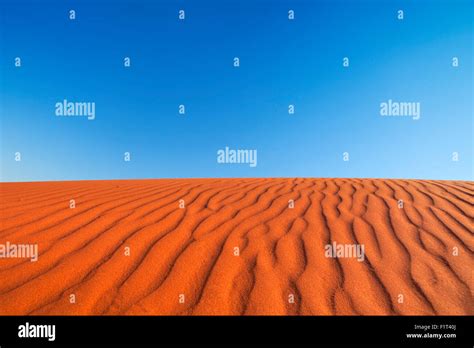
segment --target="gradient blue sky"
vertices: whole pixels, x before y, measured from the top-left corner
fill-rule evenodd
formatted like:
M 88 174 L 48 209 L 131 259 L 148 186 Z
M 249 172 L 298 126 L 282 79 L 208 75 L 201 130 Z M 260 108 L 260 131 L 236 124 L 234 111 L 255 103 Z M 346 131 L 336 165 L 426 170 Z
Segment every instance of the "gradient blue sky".
M 473 55 L 473 0 L 419 1 L 289 1 L 251 0 L 229 1 L 40 1 L 2 0 L 0 4 L 0 137 L 0 181 L 22 181 L 186 177 L 369 177 L 473 180 Z M 421 118 L 384 118 L 379 115 L 379 104 L 389 99 L 421 102 Z M 96 119 L 55 117 L 55 103 L 63 100 L 96 102 Z M 258 166 L 217 164 L 216 151 L 225 147 L 258 150 Z M 124 56 L 132 57 L 132 68 L 123 68 Z M 178 21 L 178 9 L 186 10 L 186 21 Z M 186 104 L 186 116 L 178 115 L 178 104 Z M 405 20 L 399 21 L 396 17 L 398 8 L 405 11 Z M 296 115 L 287 115 L 288 104 L 295 104 Z M 232 66 L 234 56 L 240 57 L 241 67 L 236 69 Z M 76 21 L 68 20 L 69 9 L 76 9 Z M 287 21 L 288 9 L 295 10 L 295 21 Z M 459 68 L 451 67 L 452 56 L 459 56 Z M 14 57 L 22 57 L 22 68 L 14 67 Z M 122 154 L 131 151 L 132 160 L 124 163 Z M 342 68 L 342 59 L 350 57 L 350 68 Z M 350 152 L 350 162 L 342 161 L 343 151 Z M 21 151 L 23 161 L 15 163 L 14 154 Z M 451 160 L 452 152 L 459 152 L 459 163 Z

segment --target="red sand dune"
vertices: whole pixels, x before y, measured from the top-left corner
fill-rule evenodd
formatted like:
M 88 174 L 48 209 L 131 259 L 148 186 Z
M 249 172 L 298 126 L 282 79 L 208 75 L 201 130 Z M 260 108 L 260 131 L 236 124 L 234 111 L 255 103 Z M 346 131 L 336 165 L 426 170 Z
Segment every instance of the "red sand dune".
M 0 244 L 39 244 L 38 262 L 23 258 L 0 258 L 0 315 L 88 315 L 92 314 L 159 315 L 243 315 L 470 315 L 474 314 L 473 293 L 473 214 L 474 183 L 463 181 L 336 179 L 185 179 L 177 180 L 86 181 L 66 182 L 0 183 Z M 325 245 L 333 243 L 364 245 L 365 259 L 361 262 L 352 257 L 326 258 Z M 75 200 L 76 208 L 70 209 L 70 199 Z M 294 209 L 289 208 L 289 199 L 294 200 Z M 180 200 L 184 200 L 185 208 L 180 208 Z

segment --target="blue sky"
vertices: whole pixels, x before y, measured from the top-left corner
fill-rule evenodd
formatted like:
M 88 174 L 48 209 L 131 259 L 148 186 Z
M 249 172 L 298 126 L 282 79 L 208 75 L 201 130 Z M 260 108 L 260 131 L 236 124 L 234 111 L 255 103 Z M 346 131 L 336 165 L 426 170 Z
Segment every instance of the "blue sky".
M 0 181 L 82 180 L 87 179 L 224 177 L 363 177 L 473 180 L 473 72 L 472 68 L 473 2 L 465 0 L 427 1 L 300 1 L 296 0 L 184 1 L 41 1 L 5 0 L 0 3 L 0 161 Z M 380 103 L 389 100 L 421 103 L 421 118 L 415 121 L 408 117 L 381 117 L 379 111 Z M 97 115 L 92 122 L 83 117 L 56 117 L 55 104 L 65 99 L 75 102 L 95 102 Z M 258 165 L 254 168 L 244 164 L 218 164 L 216 152 L 226 146 L 236 149 L 257 149 Z M 125 68 L 122 63 L 125 56 L 131 57 L 131 68 Z M 350 57 L 350 67 L 342 67 L 342 57 Z M 177 19 L 180 8 L 186 11 L 185 21 Z M 295 20 L 288 21 L 288 9 L 295 10 Z M 288 104 L 295 104 L 295 115 L 288 115 Z M 233 67 L 233 57 L 240 57 L 240 68 Z M 68 11 L 76 10 L 76 20 L 69 20 Z M 397 20 L 398 9 L 404 9 L 404 20 Z M 131 152 L 131 162 L 123 161 L 124 152 Z M 14 67 L 15 56 L 21 58 L 22 67 Z M 459 57 L 459 67 L 452 67 L 452 57 Z M 185 116 L 178 113 L 180 103 L 186 106 Z M 452 152 L 459 152 L 459 162 L 452 161 Z M 348 152 L 351 160 L 343 161 L 343 152 Z M 15 161 L 15 152 L 21 152 L 21 161 Z

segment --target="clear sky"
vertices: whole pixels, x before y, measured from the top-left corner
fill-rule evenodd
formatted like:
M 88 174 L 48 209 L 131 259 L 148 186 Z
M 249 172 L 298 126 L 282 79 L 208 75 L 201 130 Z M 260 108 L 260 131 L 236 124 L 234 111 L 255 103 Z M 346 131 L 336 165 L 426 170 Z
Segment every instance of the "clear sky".
M 369 177 L 473 180 L 473 0 L 419 1 L 216 0 L 108 1 L 45 1 L 1 0 L 0 5 L 0 165 L 0 181 L 26 181 L 143 178 L 234 177 Z M 218 164 L 217 150 L 227 147 L 234 149 L 255 149 L 259 155 L 256 168 L 245 164 Z M 55 104 L 65 99 L 72 102 L 95 102 L 95 119 L 55 116 Z M 389 100 L 420 103 L 421 118 L 380 116 L 380 104 Z M 179 9 L 185 9 L 185 21 L 177 19 Z M 185 104 L 186 115 L 178 114 L 179 104 Z M 288 104 L 295 104 L 295 114 L 288 115 Z M 131 67 L 124 67 L 124 57 L 131 57 Z M 240 67 L 233 67 L 233 57 L 240 57 Z M 295 10 L 295 20 L 288 20 L 289 9 Z M 124 152 L 131 152 L 131 162 L 124 161 Z M 70 9 L 76 10 L 76 19 L 69 20 Z M 452 67 L 452 57 L 458 57 L 459 67 Z M 399 9 L 404 10 L 404 20 L 396 18 Z M 21 67 L 15 67 L 15 57 L 21 57 Z M 343 67 L 343 57 L 349 57 L 349 67 Z M 21 161 L 15 161 L 15 152 L 21 152 Z M 349 152 L 349 161 L 343 161 L 343 152 Z M 452 161 L 453 152 L 457 152 L 460 160 Z

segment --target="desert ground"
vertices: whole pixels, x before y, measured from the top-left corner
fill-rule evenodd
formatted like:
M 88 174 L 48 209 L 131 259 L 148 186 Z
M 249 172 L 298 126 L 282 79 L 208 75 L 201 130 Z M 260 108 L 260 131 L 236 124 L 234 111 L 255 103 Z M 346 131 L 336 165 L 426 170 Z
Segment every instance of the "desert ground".
M 0 245 L 4 246 L 0 264 L 0 315 L 474 315 L 474 261 L 473 209 L 474 183 L 466 181 L 274 178 L 268 179 L 178 179 L 0 183 Z M 38 261 L 6 253 L 12 245 L 37 245 Z M 327 245 L 363 247 L 363 255 L 327 254 Z

